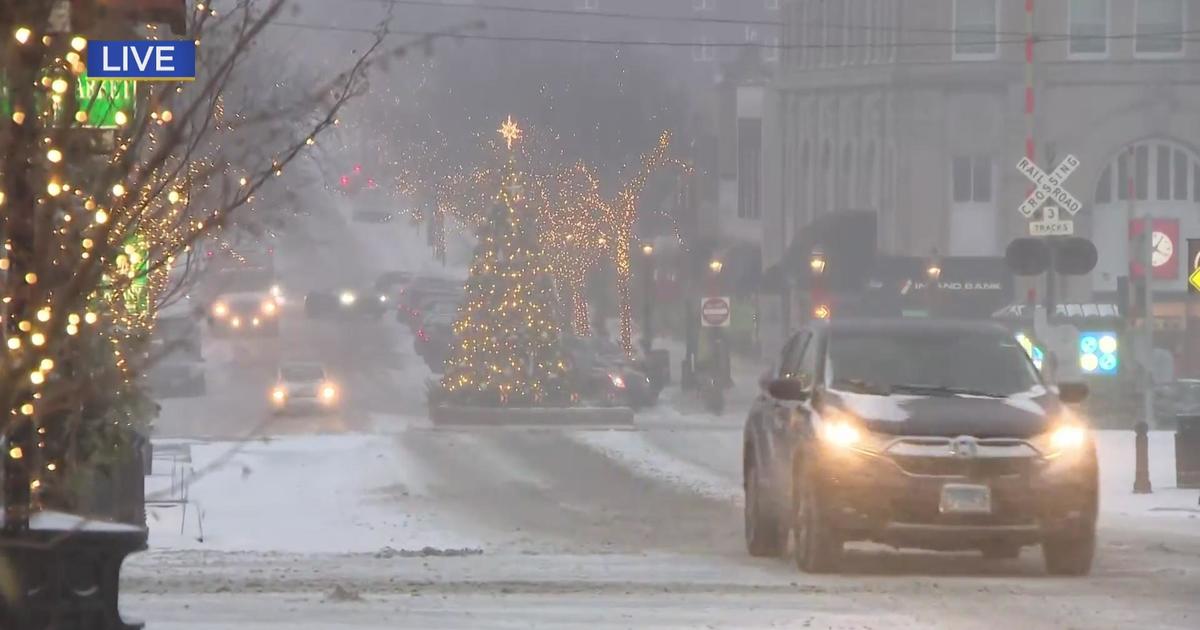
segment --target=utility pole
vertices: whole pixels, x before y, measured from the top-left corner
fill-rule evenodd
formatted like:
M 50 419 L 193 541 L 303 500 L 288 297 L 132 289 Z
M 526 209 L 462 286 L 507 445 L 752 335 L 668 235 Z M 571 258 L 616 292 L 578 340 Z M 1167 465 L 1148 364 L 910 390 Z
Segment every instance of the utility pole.
M 1142 373 L 1139 384 L 1142 388 L 1142 420 L 1152 427 L 1154 421 L 1153 344 L 1154 324 L 1153 279 L 1153 219 L 1149 212 L 1140 218 L 1137 213 L 1137 191 L 1135 177 L 1136 169 L 1136 151 L 1132 145 L 1126 149 L 1127 225 L 1132 227 L 1137 220 L 1143 221 L 1141 232 L 1136 242 L 1131 242 L 1129 247 L 1130 271 L 1134 269 L 1134 264 L 1140 264 L 1142 272 L 1144 309 L 1142 315 L 1142 328 L 1140 338 Z M 1136 297 L 1131 302 L 1137 302 Z

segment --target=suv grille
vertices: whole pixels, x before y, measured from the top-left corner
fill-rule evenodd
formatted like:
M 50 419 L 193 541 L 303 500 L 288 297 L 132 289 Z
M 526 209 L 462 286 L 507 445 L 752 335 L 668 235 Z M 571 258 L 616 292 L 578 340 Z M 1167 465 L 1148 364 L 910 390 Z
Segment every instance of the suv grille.
M 892 454 L 891 459 L 908 474 L 930 476 L 985 477 L 1012 476 L 1026 474 L 1030 469 L 1031 459 L 1026 457 L 1002 458 L 929 457 L 896 455 Z

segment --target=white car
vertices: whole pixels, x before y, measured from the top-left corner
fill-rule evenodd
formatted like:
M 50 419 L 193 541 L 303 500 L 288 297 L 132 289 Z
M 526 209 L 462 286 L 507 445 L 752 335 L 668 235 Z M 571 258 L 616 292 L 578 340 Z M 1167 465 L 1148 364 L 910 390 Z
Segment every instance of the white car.
M 275 383 L 270 393 L 273 410 L 278 414 L 301 409 L 328 411 L 334 410 L 339 406 L 341 395 L 338 387 L 329 377 L 323 366 L 319 363 L 299 362 L 288 362 L 280 365 Z

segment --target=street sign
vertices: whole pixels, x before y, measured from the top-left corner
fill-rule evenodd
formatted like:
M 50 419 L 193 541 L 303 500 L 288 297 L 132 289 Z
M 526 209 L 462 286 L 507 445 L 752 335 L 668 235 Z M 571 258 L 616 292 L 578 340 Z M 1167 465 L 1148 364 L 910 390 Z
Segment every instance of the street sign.
M 1031 236 L 1066 236 L 1073 235 L 1074 231 L 1073 219 L 1060 219 L 1059 214 L 1059 208 L 1056 206 L 1045 206 L 1042 210 L 1042 220 L 1038 221 L 1033 221 L 1029 223 L 1029 231 Z
M 731 302 L 728 296 L 703 298 L 701 301 L 701 319 L 703 327 L 729 327 L 731 318 Z
M 1021 214 L 1029 219 L 1046 202 L 1053 201 L 1073 215 L 1082 209 L 1082 203 L 1062 186 L 1066 179 L 1078 168 L 1080 163 L 1074 155 L 1068 155 L 1053 172 L 1048 174 L 1025 156 L 1018 162 L 1017 167 L 1035 186 L 1034 190 L 1019 207 Z

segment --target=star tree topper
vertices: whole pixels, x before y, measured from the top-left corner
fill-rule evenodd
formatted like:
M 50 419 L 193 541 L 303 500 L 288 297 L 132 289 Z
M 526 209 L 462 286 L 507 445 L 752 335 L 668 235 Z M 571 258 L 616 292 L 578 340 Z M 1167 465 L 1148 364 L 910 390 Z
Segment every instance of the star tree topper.
M 498 131 L 505 140 L 507 144 L 507 148 L 511 150 L 514 141 L 519 140 L 522 136 L 522 131 L 510 114 Z

